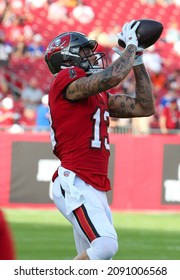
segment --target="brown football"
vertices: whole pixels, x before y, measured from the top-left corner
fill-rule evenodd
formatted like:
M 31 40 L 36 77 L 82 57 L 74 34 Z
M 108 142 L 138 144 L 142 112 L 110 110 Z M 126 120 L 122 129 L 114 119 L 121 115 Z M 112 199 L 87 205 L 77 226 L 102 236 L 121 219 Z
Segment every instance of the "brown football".
M 139 19 L 141 20 L 136 20 L 134 24 L 133 25 L 138 21 L 140 21 L 140 24 L 137 29 L 136 32 L 138 39 L 138 46 L 140 46 L 144 48 L 145 49 L 149 47 L 155 43 L 160 37 L 162 33 L 163 29 L 163 27 L 162 23 L 151 19 Z M 119 38 L 118 42 L 119 46 L 125 48 L 125 43 L 121 40 Z

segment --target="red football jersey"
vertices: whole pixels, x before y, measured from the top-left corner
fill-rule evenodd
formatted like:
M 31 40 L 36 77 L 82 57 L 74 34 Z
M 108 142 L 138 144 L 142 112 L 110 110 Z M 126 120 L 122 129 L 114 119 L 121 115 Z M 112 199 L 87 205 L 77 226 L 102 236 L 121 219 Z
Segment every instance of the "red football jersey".
M 1 209 L 0 212 L 0 260 L 13 260 L 16 258 L 15 253 L 14 243 L 13 240 L 9 226 L 5 218 L 4 214 Z
M 108 170 L 108 162 L 110 153 L 110 149 L 108 131 L 109 123 L 108 100 L 108 96 L 106 92 L 100 93 L 81 100 L 69 101 L 64 98 L 65 87 L 73 81 L 87 75 L 83 69 L 76 67 L 72 67 L 60 71 L 50 86 L 49 99 L 51 126 L 51 140 L 54 154 L 60 159 L 62 166 L 74 172 L 87 183 L 100 190 L 106 191 L 110 190 L 110 183 L 107 176 Z

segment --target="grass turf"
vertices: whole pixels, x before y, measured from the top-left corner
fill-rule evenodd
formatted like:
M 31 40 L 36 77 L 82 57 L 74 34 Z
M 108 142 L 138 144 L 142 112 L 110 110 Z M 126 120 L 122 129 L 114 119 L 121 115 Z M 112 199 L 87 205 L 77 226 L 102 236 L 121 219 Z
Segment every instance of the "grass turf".
M 113 213 L 114 224 L 119 238 L 119 249 L 114 259 L 121 260 L 180 260 L 180 213 L 119 213 Z M 59 260 L 72 259 L 76 254 L 73 238 L 72 227 L 57 210 L 45 210 L 3 209 L 12 231 L 17 254 L 17 259 L 24 260 Z

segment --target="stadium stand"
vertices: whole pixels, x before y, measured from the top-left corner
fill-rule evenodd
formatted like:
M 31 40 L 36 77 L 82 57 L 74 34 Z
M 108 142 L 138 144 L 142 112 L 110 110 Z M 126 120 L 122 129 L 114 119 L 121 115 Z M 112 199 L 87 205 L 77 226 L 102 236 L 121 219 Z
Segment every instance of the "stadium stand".
M 4 8 L 0 6 L 1 20 L 0 25 L 0 29 L 6 33 L 6 40 L 14 49 L 17 44 L 19 35 L 23 35 L 26 48 L 26 52 L 22 56 L 17 56 L 12 53 L 10 58 L 9 65 L 5 67 L 0 67 L 0 69 L 12 91 L 20 95 L 22 89 L 33 75 L 38 79 L 39 86 L 45 94 L 47 93 L 52 77 L 44 62 L 44 58 L 43 54 L 38 56 L 33 55 L 28 51 L 28 47 L 32 42 L 34 35 L 40 35 L 42 39 L 41 44 L 45 49 L 50 40 L 58 34 L 66 31 L 75 30 L 89 34 L 93 32 L 96 28 L 100 28 L 109 39 L 115 26 L 119 26 L 119 31 L 124 23 L 133 19 L 150 18 L 163 22 L 164 28 L 163 33 L 160 40 L 155 45 L 154 51 L 158 52 L 162 59 L 163 72 L 166 78 L 172 72 L 180 68 L 179 50 L 180 32 L 180 10 L 176 2 L 157 1 L 153 4 L 149 4 L 148 1 L 134 1 L 124 0 L 120 1 L 114 0 L 86 0 L 85 4 L 92 8 L 94 13 L 94 19 L 83 24 L 78 21 L 71 15 L 74 8 L 79 5 L 78 1 L 62 1 L 68 10 L 66 21 L 53 21 L 48 19 L 48 10 L 50 5 L 59 1 L 40 1 L 39 5 L 33 6 L 33 1 L 17 0 L 13 1 L 9 1 L 3 1 L 8 4 Z M 171 42 L 171 40 L 167 40 L 167 35 L 169 30 L 174 26 L 177 32 L 177 41 Z M 100 41 L 102 46 L 104 42 L 105 51 L 109 54 L 107 55 L 111 61 L 111 42 Z M 158 101 L 164 93 L 161 89 L 157 94 Z

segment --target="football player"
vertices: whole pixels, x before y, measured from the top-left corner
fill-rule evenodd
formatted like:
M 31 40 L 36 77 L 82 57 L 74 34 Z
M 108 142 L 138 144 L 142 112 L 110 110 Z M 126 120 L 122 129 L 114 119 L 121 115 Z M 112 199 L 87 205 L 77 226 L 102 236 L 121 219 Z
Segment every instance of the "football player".
M 52 151 L 61 162 L 61 166 L 55 172 L 53 176 L 53 199 L 58 209 L 73 226 L 77 255 L 74 260 L 111 260 L 118 250 L 118 238 L 112 220 L 112 214 L 108 203 L 106 194 L 111 188 L 108 176 L 108 163 L 110 152 L 109 136 L 108 135 L 109 117 L 118 118 L 129 118 L 151 116 L 155 111 L 154 101 L 151 81 L 143 63 L 142 55 L 144 50 L 138 47 L 136 32 L 139 22 L 132 27 L 134 20 L 124 26 L 123 33 L 118 35 L 124 40 L 126 46 L 120 57 L 110 65 L 106 66 L 106 57 L 104 53 L 96 52 L 97 44 L 96 40 L 92 40 L 84 34 L 77 32 L 65 32 L 52 40 L 46 50 L 45 60 L 54 78 L 49 91 L 49 99 Z M 113 95 L 107 92 L 123 81 L 129 73 L 133 68 L 136 84 L 136 97 L 119 94 Z

